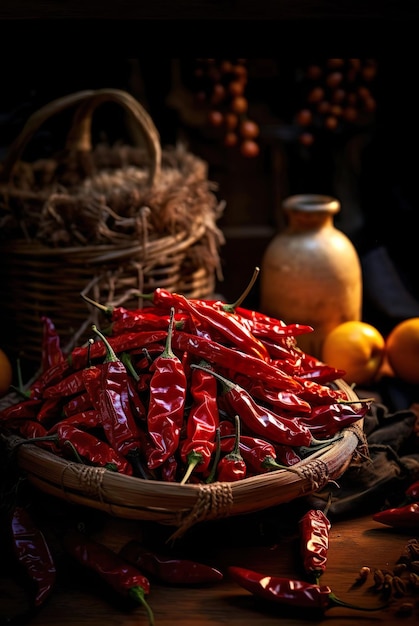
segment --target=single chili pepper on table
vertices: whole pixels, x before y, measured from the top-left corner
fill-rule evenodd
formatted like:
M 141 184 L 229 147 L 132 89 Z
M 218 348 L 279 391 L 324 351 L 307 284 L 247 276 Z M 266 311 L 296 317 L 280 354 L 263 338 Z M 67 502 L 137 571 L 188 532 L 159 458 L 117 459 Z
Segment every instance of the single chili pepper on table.
M 334 594 L 329 586 L 314 584 L 294 579 L 268 575 L 241 567 L 229 566 L 228 572 L 234 582 L 254 595 L 264 600 L 282 605 L 292 606 L 301 609 L 315 609 L 323 612 L 333 607 L 339 606 L 362 611 L 376 611 L 387 607 L 389 605 L 383 605 L 376 607 L 362 607 L 348 603 L 340 599 Z
M 174 293 L 162 288 L 156 288 L 152 294 L 142 296 L 147 298 L 151 298 L 154 306 L 161 307 L 166 310 L 173 307 L 178 311 L 189 312 L 202 326 L 210 331 L 215 331 L 221 335 L 224 339 L 244 352 L 252 355 L 263 360 L 268 360 L 269 356 L 265 347 L 235 316 L 225 311 L 216 308 L 210 303 L 203 300 L 194 299 L 190 299 L 183 295 L 178 293 Z
M 319 443 L 313 437 L 308 427 L 298 419 L 294 419 L 283 417 L 256 403 L 252 396 L 243 388 L 238 385 L 233 383 L 213 370 L 209 370 L 221 383 L 223 388 L 222 395 L 228 404 L 232 412 L 239 415 L 242 422 L 250 432 L 276 443 L 286 444 L 298 446 L 308 446 Z M 192 363 L 191 368 L 199 368 L 200 366 Z
M 153 362 L 149 367 L 152 374 L 149 387 L 149 402 L 147 414 L 147 427 L 151 445 L 146 452 L 148 469 L 155 469 L 176 452 L 180 441 L 180 433 L 183 423 L 186 395 L 187 381 L 181 360 L 176 356 L 171 347 L 175 309 L 171 308 L 170 318 L 165 349 Z
M 219 420 L 217 397 L 217 380 L 204 368 L 208 365 L 203 362 L 203 369 L 191 369 L 190 389 L 192 404 L 187 417 L 186 426 L 186 437 L 182 441 L 180 447 L 180 458 L 188 467 L 181 483 L 186 482 L 195 467 L 201 472 L 206 472 L 215 448 L 215 435 Z
M 50 597 L 56 582 L 56 568 L 53 557 L 50 550 L 43 532 L 37 527 L 27 509 L 19 505 L 15 505 L 11 513 L 10 525 L 11 533 L 11 538 L 13 550 L 18 562 L 23 568 L 33 587 L 33 597 L 32 599 L 33 607 L 38 609 L 45 604 L 46 600 Z
M 373 520 L 383 524 L 394 528 L 407 529 L 419 529 L 419 502 L 413 502 L 403 506 L 390 508 L 375 512 L 372 516 Z
M 223 579 L 223 575 L 221 571 L 211 566 L 187 559 L 164 555 L 146 548 L 138 541 L 134 539 L 129 541 L 119 550 L 119 555 L 135 566 L 141 571 L 152 577 L 158 581 L 170 585 L 180 585 L 184 586 L 216 583 Z
M 183 331 L 177 331 L 173 334 L 172 343 L 173 349 L 183 353 L 187 351 L 199 358 L 226 370 L 230 369 L 253 378 L 258 379 L 263 383 L 267 383 L 273 388 L 299 393 L 303 388 L 302 383 L 299 383 L 296 379 L 265 361 L 252 355 L 228 347 L 217 342 L 190 334 Z
M 129 460 L 138 469 L 141 464 L 141 442 L 142 432 L 133 415 L 129 402 L 128 391 L 129 375 L 124 364 L 116 355 L 108 341 L 98 329 L 93 324 L 93 331 L 99 335 L 106 347 L 106 356 L 102 363 L 83 369 L 82 374 L 85 387 L 89 394 L 93 406 L 101 416 L 101 424 L 108 442 L 115 452 Z
M 113 589 L 123 596 L 128 597 L 140 604 L 145 608 L 150 626 L 154 626 L 154 615 L 146 599 L 150 591 L 150 582 L 137 568 L 108 547 L 91 539 L 80 531 L 72 530 L 63 537 L 63 546 L 67 553 L 87 569 L 96 573 Z
M 299 520 L 298 525 L 300 540 L 300 552 L 302 559 L 304 571 L 313 583 L 319 584 L 320 576 L 324 573 L 327 564 L 329 545 L 329 535 L 331 527 L 331 523 L 325 512 L 320 509 L 310 509 Z

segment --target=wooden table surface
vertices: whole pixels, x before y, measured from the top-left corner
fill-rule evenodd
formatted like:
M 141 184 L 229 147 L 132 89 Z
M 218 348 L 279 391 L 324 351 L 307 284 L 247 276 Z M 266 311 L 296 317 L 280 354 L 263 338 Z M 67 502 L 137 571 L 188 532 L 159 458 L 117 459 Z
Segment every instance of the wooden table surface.
M 187 626 L 225 624 L 243 626 L 247 624 L 292 626 L 327 622 L 331 626 L 344 623 L 348 626 L 356 624 L 394 626 L 397 610 L 403 602 L 415 602 L 415 597 L 411 595 L 393 599 L 385 610 L 365 612 L 339 607 L 328 609 L 323 618 L 279 606 L 269 607 L 260 605 L 253 596 L 229 579 L 226 569 L 228 565 L 244 566 L 267 574 L 301 577 L 297 525 L 301 503 L 296 502 L 250 515 L 203 523 L 192 528 L 171 547 L 176 553 L 216 566 L 224 572 L 224 579 L 217 584 L 195 588 L 184 588 L 152 583 L 148 600 L 154 613 L 156 626 Z M 60 549 L 59 532 L 63 525 L 82 522 L 91 536 L 117 550 L 129 539 L 136 538 L 155 548 L 164 548 L 173 529 L 155 523 L 115 518 L 78 508 L 63 502 L 51 502 L 42 495 L 38 503 L 41 514 L 39 521 L 55 554 L 58 575 L 54 591 L 47 603 L 29 623 L 40 626 L 135 626 L 149 624 L 143 607 L 129 608 L 122 603 L 90 574 L 71 563 Z M 328 567 L 321 581 L 330 586 L 336 595 L 348 602 L 365 606 L 382 605 L 382 597 L 373 589 L 374 581 L 372 572 L 364 585 L 354 587 L 360 568 L 392 570 L 413 533 L 397 531 L 373 521 L 370 514 L 355 519 L 335 520 L 331 530 Z M 17 611 L 27 601 L 19 581 L 6 559 L 0 569 L 0 613 Z M 417 605 L 412 615 L 402 618 L 407 625 L 418 617 Z

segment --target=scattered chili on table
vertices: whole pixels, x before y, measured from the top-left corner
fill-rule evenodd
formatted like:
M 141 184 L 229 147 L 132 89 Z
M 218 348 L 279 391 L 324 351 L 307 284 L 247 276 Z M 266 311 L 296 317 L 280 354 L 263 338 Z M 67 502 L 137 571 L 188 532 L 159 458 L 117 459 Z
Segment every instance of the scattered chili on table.
M 55 562 L 44 535 L 42 531 L 37 527 L 28 510 L 24 507 L 16 504 L 12 510 L 10 524 L 12 545 L 14 553 L 18 561 L 23 567 L 26 574 L 30 581 L 34 591 L 32 599 L 34 608 L 39 608 L 44 605 L 46 601 L 50 596 L 56 581 L 56 569 Z
M 376 607 L 360 607 L 341 600 L 334 594 L 329 586 L 313 584 L 298 580 L 268 575 L 241 567 L 231 566 L 227 569 L 233 581 L 254 595 L 269 602 L 291 606 L 301 609 L 316 609 L 323 612 L 333 607 L 338 606 L 364 611 L 374 611 L 386 608 L 387 604 Z
M 223 579 L 223 575 L 221 571 L 211 566 L 191 560 L 182 558 L 165 555 L 151 550 L 142 545 L 139 541 L 132 539 L 127 542 L 119 551 L 120 555 L 139 569 L 160 582 L 171 585 L 181 585 L 185 586 L 215 583 Z
M 414 502 L 398 507 L 394 507 L 375 512 L 372 516 L 373 520 L 378 522 L 395 528 L 406 529 L 419 529 L 419 502 Z
M 83 566 L 96 573 L 119 594 L 130 598 L 145 608 L 150 626 L 154 626 L 154 615 L 146 599 L 150 591 L 150 582 L 139 570 L 108 547 L 91 539 L 82 532 L 77 530 L 72 530 L 63 537 L 63 546 L 67 553 L 79 562 Z
M 300 539 L 300 552 L 302 559 L 304 571 L 309 578 L 310 582 L 319 583 L 320 576 L 324 573 L 327 564 L 329 545 L 329 535 L 331 527 L 331 522 L 327 517 L 325 512 L 320 509 L 310 509 L 301 517 L 298 524 Z

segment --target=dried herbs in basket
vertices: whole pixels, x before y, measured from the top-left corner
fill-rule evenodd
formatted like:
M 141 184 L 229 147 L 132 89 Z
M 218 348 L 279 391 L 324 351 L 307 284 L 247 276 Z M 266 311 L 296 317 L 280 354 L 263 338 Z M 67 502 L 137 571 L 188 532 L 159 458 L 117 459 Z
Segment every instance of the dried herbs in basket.
M 92 322 L 99 323 L 98 310 L 87 306 L 78 296 L 83 291 L 102 302 L 140 306 L 132 291 L 146 292 L 160 286 L 193 297 L 208 298 L 214 291 L 216 278 L 222 278 L 219 250 L 225 239 L 217 225 L 225 204 L 216 197 L 217 186 L 207 178 L 207 164 L 182 145 L 160 147 L 158 132 L 149 115 L 137 100 L 127 92 L 115 89 L 101 89 L 77 92 L 55 100 L 33 113 L 11 146 L 0 168 L 0 293 L 5 331 L 0 331 L 1 342 L 11 356 L 39 362 L 41 339 L 39 320 L 42 314 L 52 317 L 64 344 L 77 342 Z M 25 162 L 26 148 L 40 128 L 57 118 L 64 123 L 69 113 L 74 113 L 62 150 L 48 157 Z M 124 112 L 127 129 L 132 137 L 132 146 L 119 141 L 111 145 L 95 137 L 94 126 L 96 109 L 101 106 L 107 125 L 111 125 L 115 111 Z

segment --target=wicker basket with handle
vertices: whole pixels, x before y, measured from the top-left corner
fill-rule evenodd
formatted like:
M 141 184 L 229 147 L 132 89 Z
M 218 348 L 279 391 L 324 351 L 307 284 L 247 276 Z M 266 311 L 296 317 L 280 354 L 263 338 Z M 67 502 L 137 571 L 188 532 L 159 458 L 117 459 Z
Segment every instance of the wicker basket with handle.
M 92 307 L 89 318 L 86 302 L 79 295 L 83 292 L 101 303 L 143 306 L 137 295 L 161 287 L 193 297 L 207 297 L 213 293 L 217 276 L 221 278 L 219 250 L 224 238 L 216 223 L 225 207 L 215 196 L 216 186 L 207 179 L 207 164 L 180 145 L 161 149 L 158 132 L 150 116 L 133 96 L 117 88 L 76 92 L 53 101 L 33 113 L 11 146 L 0 170 L 0 297 L 2 304 L 3 320 L 0 343 L 12 358 L 20 357 L 39 364 L 42 333 L 40 317 L 45 314 L 53 319 L 64 345 L 74 345 L 100 313 Z M 23 154 L 41 126 L 74 111 L 64 149 L 50 158 L 38 158 L 31 162 L 23 162 Z M 110 145 L 94 140 L 94 122 L 97 118 L 96 109 L 105 104 L 125 114 L 132 143 Z M 110 125 L 110 115 L 105 122 Z

